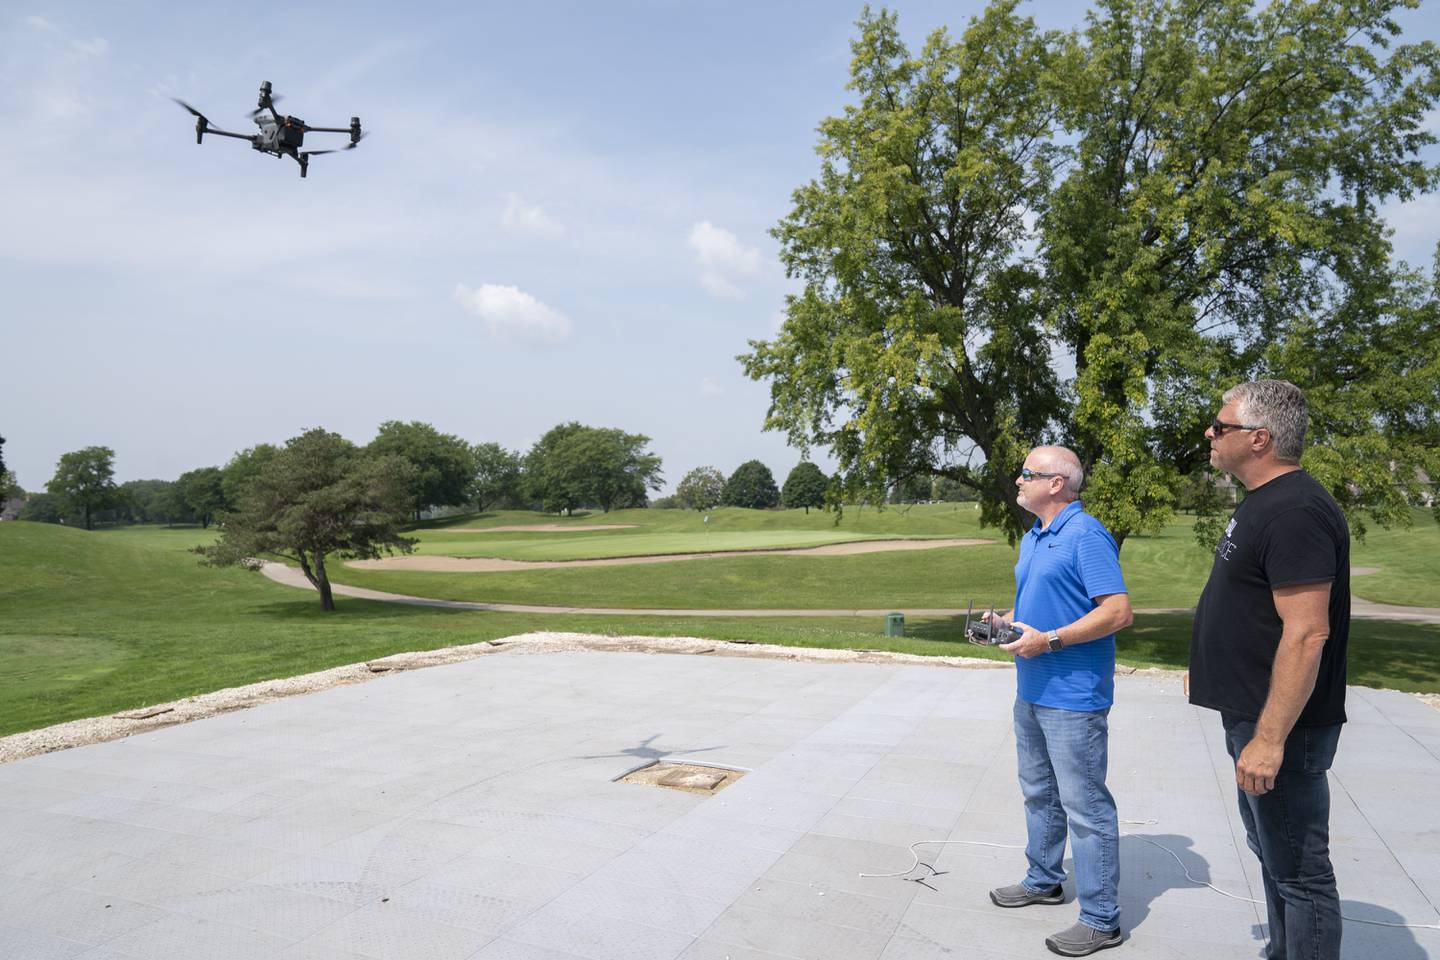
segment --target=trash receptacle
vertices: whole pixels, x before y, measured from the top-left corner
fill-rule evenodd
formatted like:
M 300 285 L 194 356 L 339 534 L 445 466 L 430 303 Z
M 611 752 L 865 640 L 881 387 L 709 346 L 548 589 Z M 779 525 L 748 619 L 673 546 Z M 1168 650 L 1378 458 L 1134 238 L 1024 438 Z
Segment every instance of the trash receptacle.
M 885 635 L 888 637 L 902 637 L 905 635 L 904 626 L 904 613 L 896 612 L 887 613 L 885 624 Z

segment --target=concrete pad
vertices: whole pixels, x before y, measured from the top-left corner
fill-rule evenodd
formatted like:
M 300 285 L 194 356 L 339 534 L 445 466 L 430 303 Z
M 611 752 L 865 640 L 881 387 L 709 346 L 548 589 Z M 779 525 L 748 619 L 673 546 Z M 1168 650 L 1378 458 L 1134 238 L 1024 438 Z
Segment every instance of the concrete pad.
M 1043 937 L 1074 922 L 1074 900 L 1017 912 L 992 907 L 986 891 L 1022 875 L 1024 833 L 1010 724 L 1013 674 L 919 666 L 574 652 L 495 656 L 342 686 L 217 717 L 0 766 L 0 957 L 130 960 L 164 955 L 299 960 L 804 960 L 913 960 L 1045 956 Z M 1265 935 L 1257 866 L 1245 845 L 1217 716 L 1184 703 L 1177 682 L 1121 676 L 1111 720 L 1111 779 L 1123 824 L 1121 902 L 1127 957 L 1201 959 L 1258 955 Z M 1332 780 L 1334 857 L 1347 916 L 1345 957 L 1440 958 L 1440 931 L 1382 925 L 1440 923 L 1440 845 L 1429 798 L 1440 795 L 1440 713 L 1401 693 L 1355 689 Z M 740 767 L 747 775 L 713 796 L 612 781 L 654 760 Z

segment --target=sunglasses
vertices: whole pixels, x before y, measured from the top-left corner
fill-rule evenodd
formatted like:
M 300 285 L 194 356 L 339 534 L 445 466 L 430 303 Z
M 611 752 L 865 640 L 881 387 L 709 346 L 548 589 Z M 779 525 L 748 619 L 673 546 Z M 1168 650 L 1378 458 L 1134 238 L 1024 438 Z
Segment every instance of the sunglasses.
M 1250 431 L 1261 429 L 1261 427 L 1234 423 L 1226 423 L 1217 418 L 1212 420 L 1210 427 L 1211 430 L 1216 437 L 1221 436 L 1227 430 L 1241 430 Z
M 1062 474 L 1050 472 L 1051 473 L 1034 471 L 1024 467 L 1020 472 L 1019 476 L 1022 481 L 1030 481 L 1037 478 L 1050 478 L 1062 476 Z

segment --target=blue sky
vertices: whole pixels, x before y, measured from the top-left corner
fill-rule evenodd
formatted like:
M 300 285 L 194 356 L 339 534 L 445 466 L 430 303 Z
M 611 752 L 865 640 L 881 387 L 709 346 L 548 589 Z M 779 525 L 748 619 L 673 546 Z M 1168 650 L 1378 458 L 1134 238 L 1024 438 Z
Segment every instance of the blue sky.
M 695 465 L 728 471 L 757 456 L 782 480 L 800 456 L 778 435 L 761 431 L 769 387 L 745 379 L 735 358 L 751 339 L 773 335 L 788 291 L 768 230 L 788 211 L 790 192 L 817 173 L 815 125 L 842 108 L 856 4 L 653 2 L 495 4 L 491 3 L 233 5 L 66 3 L 7 4 L 0 16 L 0 289 L 0 428 L 6 461 L 27 489 L 42 489 L 61 453 L 96 443 L 114 448 L 118 479 L 167 478 L 319 425 L 366 443 L 385 419 L 422 420 L 467 439 L 525 449 L 553 424 L 571 419 L 647 434 L 664 460 L 667 490 Z M 260 80 L 285 96 L 283 109 L 314 124 L 343 126 L 357 113 L 371 135 L 356 152 L 316 158 L 303 182 L 294 165 L 215 137 L 196 147 L 191 119 L 167 98 L 184 97 L 224 128 L 246 133 Z M 1429 198 L 1389 210 L 1399 254 L 1426 263 L 1439 232 L 1440 204 Z M 912 42 L 942 24 L 959 31 L 979 4 L 913 2 L 894 5 Z M 1044 1 L 1025 8 L 1047 28 L 1074 25 L 1076 6 Z M 1405 17 L 1410 37 L 1440 36 L 1420 10 Z

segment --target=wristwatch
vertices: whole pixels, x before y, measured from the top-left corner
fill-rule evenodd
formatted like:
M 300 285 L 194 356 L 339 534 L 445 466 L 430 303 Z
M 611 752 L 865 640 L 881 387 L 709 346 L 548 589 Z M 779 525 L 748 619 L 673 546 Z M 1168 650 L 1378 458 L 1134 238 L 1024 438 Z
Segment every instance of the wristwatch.
M 1047 633 L 1050 652 L 1057 652 L 1063 649 L 1063 643 L 1060 638 L 1058 630 L 1052 630 Z

